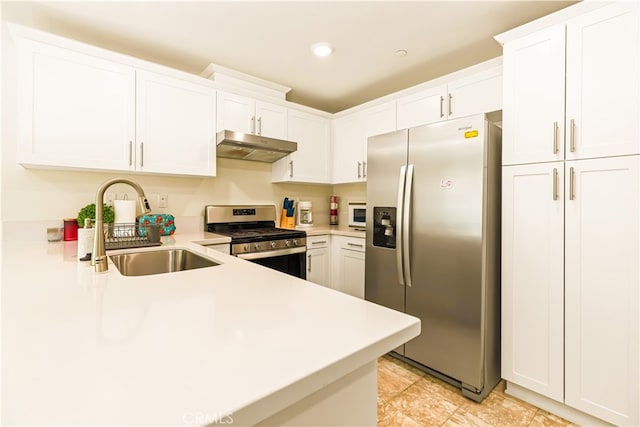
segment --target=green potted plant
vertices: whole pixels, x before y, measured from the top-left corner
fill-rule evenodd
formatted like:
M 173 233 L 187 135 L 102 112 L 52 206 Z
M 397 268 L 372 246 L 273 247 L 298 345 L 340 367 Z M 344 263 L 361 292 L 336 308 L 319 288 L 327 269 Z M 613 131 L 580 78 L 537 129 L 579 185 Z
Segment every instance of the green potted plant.
M 79 212 L 77 216 L 77 222 L 79 227 L 83 228 L 85 224 L 85 219 L 90 219 L 95 221 L 95 202 L 82 208 Z M 115 218 L 114 208 L 105 204 L 103 207 L 103 223 L 113 223 Z

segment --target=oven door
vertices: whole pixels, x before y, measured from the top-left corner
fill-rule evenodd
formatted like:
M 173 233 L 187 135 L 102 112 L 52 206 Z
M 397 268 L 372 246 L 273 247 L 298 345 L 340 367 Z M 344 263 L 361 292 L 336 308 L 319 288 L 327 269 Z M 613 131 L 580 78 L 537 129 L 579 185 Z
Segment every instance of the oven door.
M 281 249 L 271 251 L 258 252 L 252 253 L 238 254 L 237 257 L 251 261 L 264 266 L 299 278 L 306 279 L 306 247 L 299 247 L 295 248 Z

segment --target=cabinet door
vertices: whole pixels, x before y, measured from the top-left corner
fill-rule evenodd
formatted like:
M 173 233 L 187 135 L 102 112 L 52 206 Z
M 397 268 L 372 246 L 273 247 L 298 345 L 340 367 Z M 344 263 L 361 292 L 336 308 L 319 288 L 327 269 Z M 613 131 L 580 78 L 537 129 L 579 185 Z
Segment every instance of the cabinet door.
M 564 110 L 565 34 L 564 25 L 557 25 L 522 38 L 504 45 L 503 68 L 503 94 L 504 98 L 503 113 L 503 137 L 502 160 L 504 165 L 563 160 Z
M 563 269 L 564 249 L 563 216 L 564 212 L 563 195 L 563 162 L 502 167 L 502 377 L 517 384 L 558 401 L 563 402 L 563 326 L 564 320 Z
M 474 114 L 494 111 L 502 109 L 502 66 L 481 72 L 465 78 L 459 79 L 448 84 L 447 115 L 448 119 L 463 117 Z
M 364 252 L 341 249 L 342 269 L 342 292 L 362 299 L 364 298 L 365 278 L 365 254 Z
M 285 107 L 269 103 L 257 101 L 256 104 L 255 118 L 256 122 L 255 127 L 255 134 L 280 139 L 290 139 L 296 141 L 287 135 L 287 108 Z
M 441 121 L 446 119 L 446 111 L 445 113 L 447 94 L 447 85 L 441 85 L 421 92 L 403 97 L 397 100 L 397 129 L 403 129 L 413 127 L 435 122 Z
M 136 162 L 136 170 L 157 173 L 215 176 L 216 168 L 215 141 L 216 93 L 212 88 L 149 72 L 137 71 L 137 138 L 138 146 Z
M 255 113 L 255 101 L 250 98 L 223 92 L 218 92 L 217 99 L 217 131 L 228 130 L 246 133 L 254 133 L 256 130 Z
M 134 165 L 130 156 L 130 145 L 134 143 L 135 110 L 135 72 L 132 68 L 47 44 L 24 40 L 18 40 L 19 59 L 18 154 L 19 162 L 27 166 L 32 165 L 113 170 L 128 170 Z
M 328 248 L 320 248 L 316 249 L 309 249 L 307 252 L 307 271 L 306 280 L 328 287 L 330 287 L 329 276 L 330 269 L 329 268 L 329 260 L 330 252 Z
M 367 177 L 367 166 L 366 162 L 367 156 L 367 139 L 372 136 L 378 135 L 394 131 L 396 130 L 396 101 L 391 101 L 384 104 L 367 109 L 363 113 L 363 123 L 365 140 L 363 144 L 363 148 L 362 157 L 363 161 L 362 172 L 362 177 L 365 181 Z
M 351 115 L 342 117 L 333 121 L 332 155 L 333 177 L 333 183 L 338 183 L 361 182 L 363 173 L 363 164 L 364 158 L 362 157 L 364 136 L 363 123 L 362 116 L 356 113 Z
M 569 21 L 567 25 L 567 102 L 566 106 L 567 122 L 566 139 L 568 143 L 566 159 L 590 158 L 640 153 L 640 134 L 638 128 L 640 93 L 639 87 L 640 63 L 640 48 L 638 2 L 618 2 Z
M 636 156 L 566 162 L 566 232 L 565 289 L 566 295 L 565 352 L 565 398 L 566 404 L 617 425 L 638 425 L 640 397 L 639 356 L 639 259 L 640 214 L 639 201 L 639 174 L 640 158 Z
M 330 183 L 330 167 L 329 163 L 330 147 L 330 121 L 325 118 L 295 110 L 288 110 L 288 139 L 298 143 L 297 151 L 276 162 L 272 166 L 272 181 L 277 182 L 293 181 L 298 182 L 325 183 Z

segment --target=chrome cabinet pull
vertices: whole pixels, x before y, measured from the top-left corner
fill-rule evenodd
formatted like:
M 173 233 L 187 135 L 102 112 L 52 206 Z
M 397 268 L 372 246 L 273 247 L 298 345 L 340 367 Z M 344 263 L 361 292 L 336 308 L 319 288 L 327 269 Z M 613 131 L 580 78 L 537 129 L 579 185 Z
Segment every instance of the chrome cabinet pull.
M 350 242 L 347 242 L 347 245 L 350 246 L 356 247 L 363 248 L 363 244 L 358 244 Z
M 448 115 L 451 116 L 453 114 L 452 109 L 452 98 L 453 98 L 452 94 L 449 94 L 448 107 L 449 112 Z
M 251 119 L 251 133 L 254 134 L 256 133 L 255 117 L 254 115 Z
M 311 255 L 306 256 L 308 257 L 308 262 L 307 271 L 310 272 L 311 272 Z
M 575 120 L 573 119 L 571 119 L 570 124 L 570 150 L 571 152 L 575 152 Z
M 140 156 L 141 154 L 140 163 L 140 167 L 143 167 L 144 165 L 144 144 L 142 141 L 140 144 Z
M 553 200 L 557 200 L 559 199 L 558 186 L 558 172 L 557 168 L 553 168 Z
M 132 166 L 133 162 L 133 144 L 131 140 L 129 142 L 129 166 Z
M 312 241 L 311 243 L 312 245 L 321 244 L 325 244 L 328 242 L 326 241 Z
M 293 160 L 292 160 L 289 162 L 290 170 L 289 174 L 290 178 L 293 178 Z
M 574 167 L 570 167 L 570 190 L 569 199 L 574 201 L 575 197 L 575 174 Z
M 363 163 L 362 171 L 363 169 L 363 176 L 361 177 L 366 178 L 367 174 L 367 162 L 363 162 L 362 165 Z
M 260 135 L 261 135 L 261 129 L 262 127 L 261 122 L 262 124 L 261 119 L 261 117 L 259 117 L 258 120 L 258 129 L 257 134 Z
M 442 96 L 440 96 L 440 117 L 443 118 L 444 118 L 444 97 Z
M 362 177 L 361 170 L 361 162 L 357 162 L 357 178 L 361 178 Z
M 399 284 L 403 286 L 405 285 L 403 270 L 403 243 L 402 239 L 403 235 L 403 208 L 405 187 L 406 171 L 406 165 L 401 166 L 398 183 L 396 213 L 396 257 L 397 279 Z
M 554 131 L 553 136 L 554 140 L 553 151 L 554 154 L 557 154 L 559 150 L 558 143 L 558 121 L 554 122 Z

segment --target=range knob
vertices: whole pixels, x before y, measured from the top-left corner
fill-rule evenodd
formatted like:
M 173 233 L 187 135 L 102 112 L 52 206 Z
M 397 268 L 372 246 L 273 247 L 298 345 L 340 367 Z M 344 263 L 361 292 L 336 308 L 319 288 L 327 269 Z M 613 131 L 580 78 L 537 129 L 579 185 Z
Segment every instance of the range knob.
M 260 249 L 260 244 L 256 242 L 255 244 L 254 242 L 254 247 L 256 251 L 259 251 Z
M 250 248 L 249 244 L 245 244 L 243 248 L 244 252 L 249 252 Z
M 290 247 L 291 245 L 291 241 L 289 240 L 285 240 L 285 245 L 286 247 Z
M 293 242 L 294 246 L 298 246 L 299 244 L 299 243 L 298 239 L 294 239 Z
M 271 241 L 270 243 L 270 247 L 273 249 L 276 248 L 277 245 L 275 241 Z

